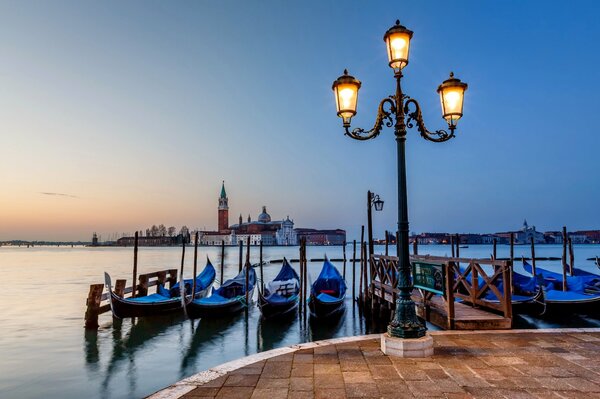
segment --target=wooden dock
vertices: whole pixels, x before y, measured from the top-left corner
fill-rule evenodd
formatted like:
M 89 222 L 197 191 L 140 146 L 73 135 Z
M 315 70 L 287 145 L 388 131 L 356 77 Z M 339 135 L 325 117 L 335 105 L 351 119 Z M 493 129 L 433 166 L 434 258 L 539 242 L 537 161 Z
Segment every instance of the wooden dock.
M 420 288 L 413 290 L 413 297 L 420 317 L 441 328 L 448 330 L 485 330 L 510 329 L 512 325 L 511 284 L 501 285 L 500 281 L 511 281 L 510 275 L 512 268 L 511 262 L 506 260 L 453 258 L 413 255 L 410 262 L 425 262 L 439 266 L 439 270 L 443 270 L 443 287 L 439 287 L 433 292 Z M 384 255 L 372 255 L 370 260 L 371 282 L 370 294 L 374 303 L 384 303 L 393 309 L 398 294 L 396 273 L 398 258 Z M 484 295 L 493 292 L 495 298 L 491 300 L 484 299 Z

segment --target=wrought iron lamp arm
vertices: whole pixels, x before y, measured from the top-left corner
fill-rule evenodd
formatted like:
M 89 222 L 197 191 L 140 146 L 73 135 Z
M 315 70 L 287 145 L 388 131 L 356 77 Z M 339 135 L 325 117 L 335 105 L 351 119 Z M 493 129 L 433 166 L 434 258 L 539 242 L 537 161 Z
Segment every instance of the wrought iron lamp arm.
M 404 112 L 407 116 L 406 126 L 409 128 L 413 128 L 416 124 L 418 130 L 423 138 L 429 141 L 436 142 L 444 142 L 454 137 L 455 126 L 449 126 L 450 134 L 445 130 L 437 130 L 433 132 L 428 131 L 424 123 L 420 106 L 418 102 L 414 99 L 406 97 L 407 99 L 404 104 Z M 410 104 L 414 104 L 414 110 L 410 112 Z
M 368 140 L 377 137 L 381 132 L 384 122 L 387 127 L 393 126 L 394 122 L 392 116 L 396 107 L 395 101 L 389 97 L 381 101 L 379 105 L 376 119 L 373 129 L 367 130 L 360 128 L 355 128 L 351 130 L 349 124 L 344 126 L 345 130 L 345 135 L 357 140 Z M 385 107 L 386 103 L 390 107 L 390 111 L 386 111 Z

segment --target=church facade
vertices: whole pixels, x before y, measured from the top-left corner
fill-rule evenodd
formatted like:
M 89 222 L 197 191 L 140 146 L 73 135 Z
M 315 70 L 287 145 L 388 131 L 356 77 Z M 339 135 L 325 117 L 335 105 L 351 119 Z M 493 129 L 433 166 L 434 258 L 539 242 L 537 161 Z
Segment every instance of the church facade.
M 242 219 L 241 213 L 238 222 L 239 223 L 229 226 L 229 213 L 228 200 L 223 181 L 223 183 L 218 201 L 218 231 L 210 231 L 200 232 L 200 243 L 203 245 L 219 245 L 223 243 L 226 245 L 239 245 L 240 242 L 247 243 L 249 239 L 251 245 L 257 245 L 261 244 L 266 246 L 275 245 L 298 245 L 297 233 L 294 229 L 294 222 L 288 216 L 286 219 L 273 221 L 267 211 L 266 206 L 262 206 L 262 211 L 256 220 L 252 220 L 249 214 L 246 223 Z

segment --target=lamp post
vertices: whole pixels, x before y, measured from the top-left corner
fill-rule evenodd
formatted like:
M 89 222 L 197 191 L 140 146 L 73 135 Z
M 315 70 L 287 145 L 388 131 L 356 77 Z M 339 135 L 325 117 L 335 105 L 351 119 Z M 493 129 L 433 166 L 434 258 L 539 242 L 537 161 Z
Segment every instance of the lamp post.
M 384 124 L 388 127 L 393 127 L 397 145 L 398 179 L 398 224 L 399 238 L 397 242 L 398 264 L 399 273 L 398 286 L 400 294 L 397 300 L 394 320 L 388 325 L 388 335 L 398 338 L 420 338 L 425 336 L 426 329 L 416 316 L 415 305 L 411 297 L 412 290 L 411 269 L 409 254 L 409 233 L 405 155 L 405 145 L 407 129 L 415 126 L 423 139 L 435 142 L 443 142 L 453 138 L 457 122 L 462 116 L 464 95 L 467 85 L 454 77 L 453 73 L 436 89 L 440 96 L 443 118 L 448 122 L 448 131 L 444 130 L 428 131 L 425 126 L 420 106 L 416 100 L 404 94 L 401 87 L 402 69 L 408 64 L 410 43 L 413 33 L 397 21 L 384 35 L 390 67 L 394 70 L 394 76 L 396 80 L 396 93 L 380 101 L 374 127 L 369 130 L 358 128 L 350 129 L 351 118 L 356 114 L 358 92 L 361 86 L 361 82 L 348 74 L 347 69 L 333 84 L 338 116 L 342 118 L 345 135 L 357 140 L 367 140 L 375 138 L 380 134 Z
M 376 211 L 382 211 L 383 209 L 384 201 L 380 199 L 379 195 L 375 194 L 368 190 L 368 205 L 367 212 L 368 220 L 368 232 L 369 252 L 369 256 L 373 254 L 374 250 L 373 238 L 372 217 L 372 207 L 374 207 Z

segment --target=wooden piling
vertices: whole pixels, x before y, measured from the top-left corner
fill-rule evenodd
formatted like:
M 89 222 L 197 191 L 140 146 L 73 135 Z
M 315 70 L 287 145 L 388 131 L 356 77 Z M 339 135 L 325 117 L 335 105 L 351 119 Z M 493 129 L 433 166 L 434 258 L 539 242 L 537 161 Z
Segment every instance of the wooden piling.
M 115 283 L 115 286 L 114 291 L 117 296 L 121 298 L 123 298 L 126 285 L 126 279 L 117 279 Z
M 530 236 L 531 247 L 532 267 L 532 274 L 535 278 L 536 274 L 536 268 L 535 249 L 535 240 L 533 236 L 531 238 Z
M 134 254 L 133 273 L 133 277 L 132 281 L 133 289 L 131 297 L 134 298 L 136 297 L 136 293 L 137 271 L 138 249 L 138 233 L 136 230 L 134 237 Z
M 363 271 L 364 265 L 364 261 L 363 263 L 364 255 L 363 249 L 364 247 L 363 243 L 361 240 L 360 247 L 360 261 L 359 278 L 359 282 L 358 301 L 361 305 L 364 298 L 363 297 L 363 283 L 364 269 Z
M 563 291 L 567 291 L 567 263 L 566 259 L 567 247 L 567 240 L 568 242 L 566 226 L 563 226 L 562 231 L 563 246 L 562 257 L 562 266 L 563 282 L 562 287 Z
M 251 267 L 252 267 L 249 262 L 250 261 L 247 261 L 244 268 L 245 270 L 245 305 L 246 303 L 245 312 L 247 313 L 249 309 L 250 304 L 249 291 L 249 272 Z M 248 237 L 248 241 L 249 243 L 249 239 Z M 248 251 L 249 253 L 249 249 L 248 247 Z
M 85 323 L 85 329 L 97 329 L 99 326 L 98 321 L 99 311 L 104 284 L 92 284 L 90 288 L 86 302 Z
M 197 265 L 198 245 L 199 235 L 197 231 L 196 230 L 194 241 L 194 251 L 193 266 L 192 297 L 192 301 L 195 296 L 196 290 L 196 283 Z M 182 290 L 183 288 L 182 295 L 185 295 L 185 286 L 184 281 L 182 278 L 181 284 Z
M 370 298 L 370 285 L 367 272 L 368 270 L 368 257 L 367 259 L 368 253 L 367 244 L 363 242 L 363 248 L 364 246 L 363 252 L 365 256 L 363 261 L 364 263 L 364 291 L 363 296 L 365 300 L 369 300 Z
M 138 286 L 138 292 L 139 296 L 147 296 L 148 294 L 148 278 L 147 274 L 143 274 L 139 276 L 138 281 L 139 281 Z
M 241 272 L 242 268 L 243 250 L 243 240 L 240 240 L 239 243 L 239 257 L 238 272 Z
M 367 258 L 369 258 L 372 254 L 373 256 L 374 249 L 373 240 L 372 217 L 372 207 L 371 203 L 372 199 L 372 195 L 371 191 L 368 191 L 367 200 L 367 207 L 368 205 L 367 211 L 368 221 L 367 219 L 368 225 L 368 234 L 367 238 L 368 242 L 368 249 Z
M 346 241 L 344 241 L 343 246 L 343 278 L 345 281 L 346 277 Z
M 354 302 L 356 299 L 356 289 L 355 285 L 356 275 L 356 270 L 355 266 L 356 260 L 356 240 L 353 240 L 353 247 L 352 268 L 352 298 Z
M 574 252 L 573 248 L 572 239 L 570 238 L 568 238 L 569 260 L 569 271 L 571 276 L 574 276 L 574 267 L 575 269 L 574 262 Z
M 388 256 L 389 254 L 389 235 L 387 229 L 385 232 L 385 256 Z
M 244 262 L 248 265 L 250 265 L 250 235 L 247 240 L 247 247 L 246 258 L 246 262 Z
M 183 284 L 184 279 L 183 274 L 184 268 L 185 250 L 185 239 L 182 239 L 182 254 L 181 259 L 180 272 L 179 276 Z M 195 274 L 193 278 L 195 279 Z
M 413 242 L 413 253 L 414 255 L 418 255 L 418 241 L 416 235 Z
M 220 284 L 224 283 L 223 282 L 224 265 L 225 255 L 225 240 L 222 240 L 221 249 L 221 256 L 220 275 Z
M 450 237 L 451 253 L 451 257 L 454 258 L 455 256 L 455 251 L 454 240 L 454 236 L 451 235 Z
M 455 234 L 456 252 L 456 257 L 459 258 L 460 258 L 460 237 L 458 233 L 456 234 Z
M 497 259 L 497 240 L 495 237 L 493 240 L 493 258 L 496 259 Z
M 513 263 L 514 265 L 514 237 L 515 239 L 514 233 L 511 232 L 510 235 L 510 252 L 509 257 L 512 265 Z
M 263 263 L 263 244 L 262 239 L 261 239 L 259 247 L 259 259 L 260 271 L 261 287 L 261 291 L 260 289 L 261 294 L 264 294 L 264 282 Z

